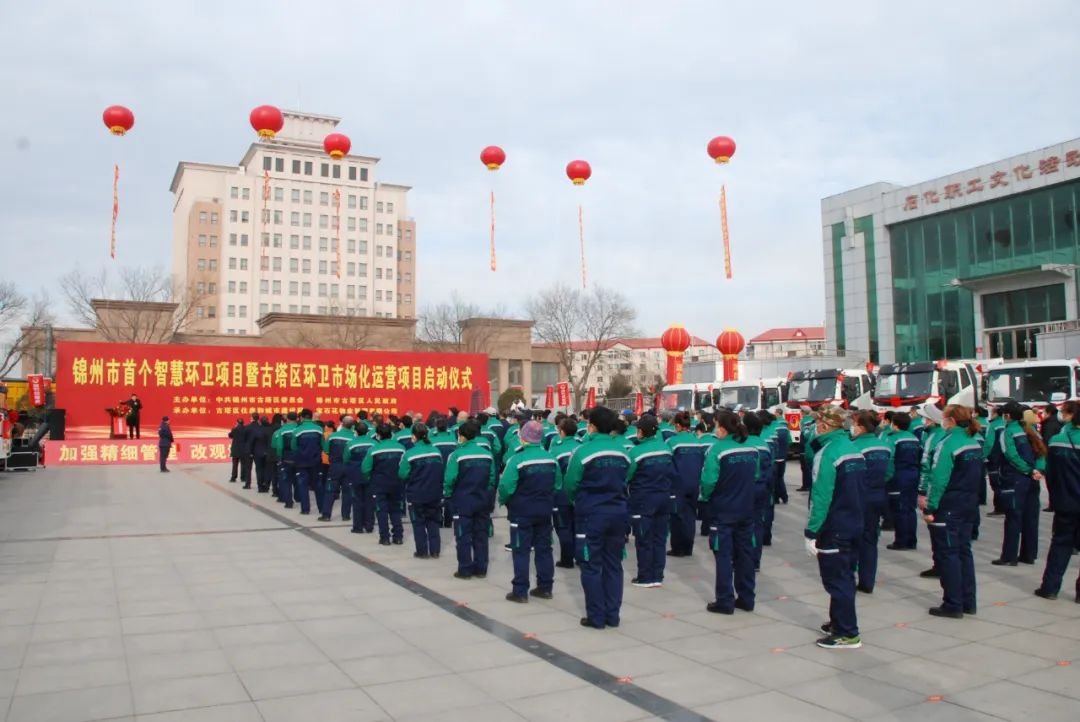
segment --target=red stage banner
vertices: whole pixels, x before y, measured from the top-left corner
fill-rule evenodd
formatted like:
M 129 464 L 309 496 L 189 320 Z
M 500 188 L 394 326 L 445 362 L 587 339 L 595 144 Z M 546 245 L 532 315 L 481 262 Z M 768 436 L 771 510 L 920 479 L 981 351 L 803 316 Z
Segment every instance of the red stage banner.
M 558 405 L 561 407 L 570 407 L 570 386 L 568 382 L 559 382 L 557 385 Z
M 640 416 L 644 414 L 645 407 L 644 402 L 644 394 L 641 392 L 636 392 L 634 398 L 635 399 L 634 406 L 634 411 L 635 415 Z
M 67 342 L 57 343 L 57 407 L 66 409 L 68 432 L 75 438 L 109 437 L 107 410 L 136 393 L 142 403 L 141 430 L 153 438 L 161 416 L 169 416 L 173 432 L 179 436 L 212 436 L 252 413 L 267 415 L 306 408 L 330 417 L 362 410 L 387 414 L 436 410 L 445 412 L 450 405 L 468 409 L 473 390 L 486 388 L 487 357 L 470 354 L 178 345 L 157 345 Z
M 555 404 L 554 403 L 554 399 L 555 395 L 554 386 L 548 385 L 545 392 L 545 402 L 544 409 L 553 409 Z
M 32 374 L 27 376 L 28 390 L 28 395 L 31 405 L 35 407 L 40 407 L 45 405 L 46 401 L 46 381 L 44 376 L 39 374 Z
M 587 391 L 586 403 L 585 406 L 587 409 L 591 409 L 596 406 L 597 396 L 597 392 L 596 387 L 589 387 Z
M 45 466 L 157 464 L 159 459 L 156 438 L 139 440 L 107 440 L 89 439 L 46 442 L 43 446 L 45 455 Z M 171 447 L 168 463 L 216 463 L 230 461 L 230 440 L 215 437 L 211 438 L 183 438 Z

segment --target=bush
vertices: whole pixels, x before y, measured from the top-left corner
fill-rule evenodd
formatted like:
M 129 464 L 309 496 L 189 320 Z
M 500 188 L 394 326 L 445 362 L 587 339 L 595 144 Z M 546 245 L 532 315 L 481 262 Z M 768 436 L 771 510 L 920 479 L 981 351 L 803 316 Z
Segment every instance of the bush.
M 512 405 L 518 401 L 525 402 L 523 390 L 519 387 L 511 387 L 498 396 L 497 407 L 498 411 L 502 414 L 506 414 Z

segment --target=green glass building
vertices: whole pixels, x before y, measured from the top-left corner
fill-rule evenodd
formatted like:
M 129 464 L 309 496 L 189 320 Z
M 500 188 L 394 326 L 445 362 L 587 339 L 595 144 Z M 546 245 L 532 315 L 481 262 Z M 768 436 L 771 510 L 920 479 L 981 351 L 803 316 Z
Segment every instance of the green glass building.
M 828 348 L 842 355 L 880 363 L 983 358 L 1034 358 L 1038 352 L 1036 335 L 1051 323 L 1077 320 L 1080 251 L 1080 139 L 905 188 L 882 182 L 822 200 Z

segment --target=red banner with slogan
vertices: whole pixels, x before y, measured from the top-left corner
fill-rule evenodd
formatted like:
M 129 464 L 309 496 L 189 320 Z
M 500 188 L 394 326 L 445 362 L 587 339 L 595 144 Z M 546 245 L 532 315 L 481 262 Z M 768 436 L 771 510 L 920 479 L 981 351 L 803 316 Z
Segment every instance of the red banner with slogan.
M 46 381 L 44 376 L 39 374 L 32 374 L 27 376 L 28 397 L 32 406 L 37 407 L 45 406 L 46 401 Z
M 154 438 L 134 440 L 71 439 L 63 441 L 51 441 L 44 444 L 45 466 L 92 465 L 117 465 L 156 464 L 159 460 L 156 434 L 151 434 Z M 205 438 L 182 438 L 170 448 L 168 463 L 216 463 L 230 461 L 230 442 L 223 431 L 219 437 Z
M 596 387 L 589 387 L 587 391 L 586 403 L 585 406 L 588 409 L 593 409 L 596 405 L 596 400 L 597 392 Z
M 470 354 L 210 346 L 58 342 L 57 347 L 57 407 L 66 409 L 68 435 L 74 438 L 109 438 L 109 410 L 136 393 L 142 403 L 141 431 L 153 438 L 161 416 L 169 416 L 174 435 L 193 437 L 213 437 L 254 413 L 268 415 L 307 408 L 330 418 L 360 410 L 390 414 L 436 410 L 445 413 L 449 405 L 468 409 L 473 390 L 486 388 L 487 356 Z
M 557 384 L 558 404 L 561 407 L 569 407 L 570 403 L 570 386 L 568 382 L 560 382 Z
M 644 404 L 644 394 L 640 392 L 635 393 L 634 412 L 638 417 L 644 414 L 645 407 Z
M 554 398 L 555 394 L 553 385 L 548 385 L 545 392 L 545 396 L 544 409 L 550 409 L 554 408 Z

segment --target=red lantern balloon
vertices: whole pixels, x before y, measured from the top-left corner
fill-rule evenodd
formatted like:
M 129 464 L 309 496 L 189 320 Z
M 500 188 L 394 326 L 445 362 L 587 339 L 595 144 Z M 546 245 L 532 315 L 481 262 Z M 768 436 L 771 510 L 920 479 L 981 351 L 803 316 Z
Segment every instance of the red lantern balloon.
M 323 143 L 325 152 L 335 159 L 340 159 L 348 155 L 351 148 L 351 141 L 346 135 L 339 133 L 331 133 L 326 136 Z
M 736 330 L 729 328 L 724 330 L 718 337 L 716 341 L 716 346 L 721 353 L 726 356 L 737 356 L 745 347 L 745 341 L 743 336 Z
M 725 136 L 719 136 L 712 139 L 707 146 L 707 151 L 710 157 L 712 157 L 716 163 L 721 164 L 728 163 L 735 152 L 736 148 L 736 143 L 732 138 Z
M 249 120 L 252 126 L 261 138 L 272 138 L 283 128 L 284 122 L 284 117 L 280 109 L 274 106 L 268 105 L 263 105 L 257 107 L 251 111 Z
M 102 117 L 105 125 L 113 135 L 122 136 L 133 127 L 135 120 L 133 112 L 125 106 L 117 105 L 107 107 L 104 111 Z
M 498 146 L 491 145 L 486 147 L 481 151 L 480 158 L 482 162 L 490 171 L 497 171 L 506 160 L 506 153 Z
M 674 324 L 663 333 L 660 340 L 661 344 L 667 353 L 667 365 L 666 380 L 667 384 L 677 384 L 683 381 L 683 354 L 690 347 L 692 340 L 690 335 L 682 325 Z
M 591 167 L 588 162 L 581 160 L 572 160 L 566 167 L 566 174 L 574 185 L 584 185 L 587 180 L 591 177 Z

